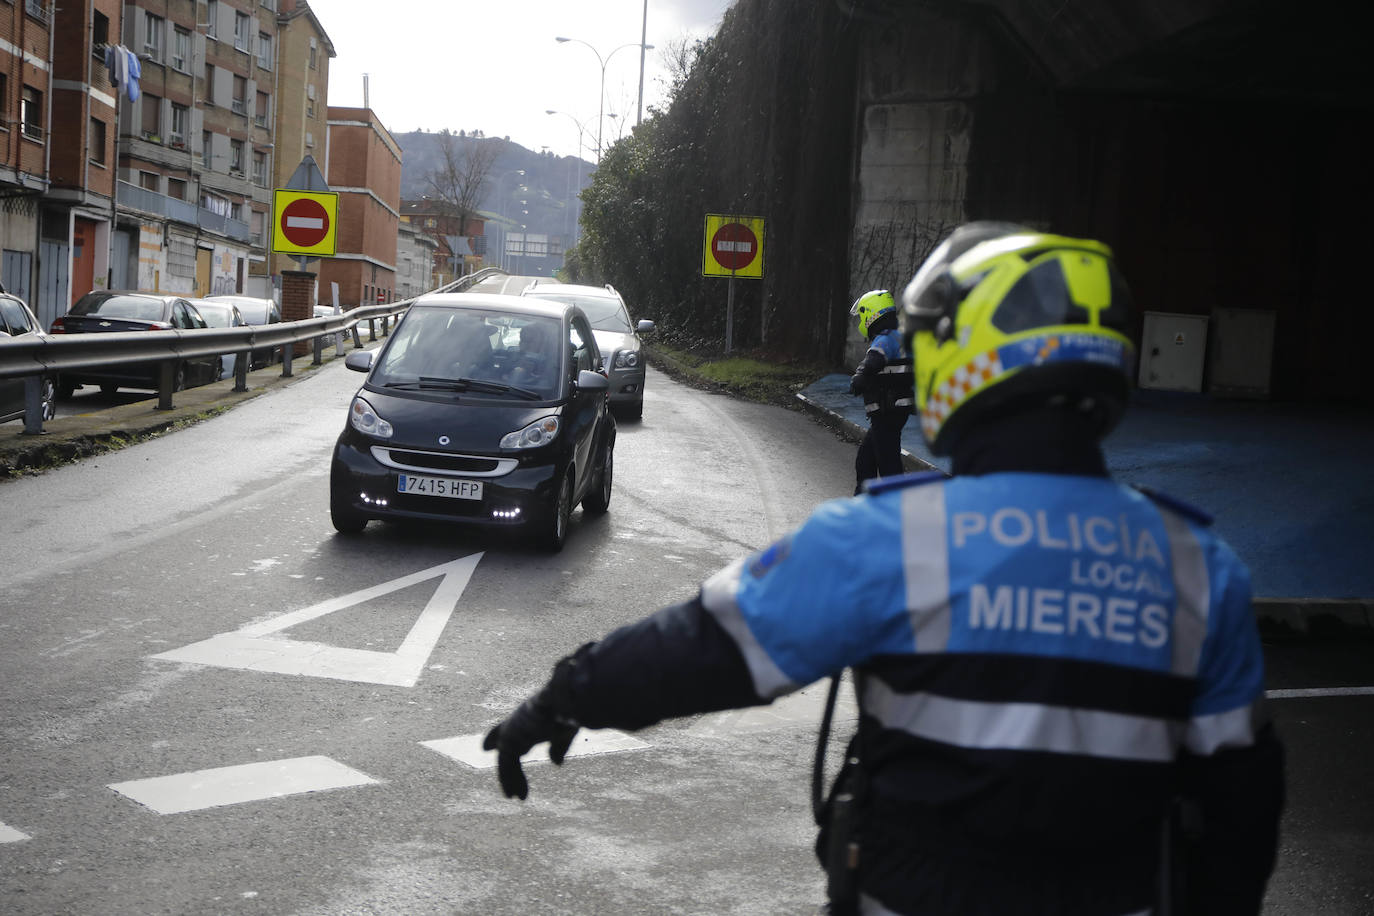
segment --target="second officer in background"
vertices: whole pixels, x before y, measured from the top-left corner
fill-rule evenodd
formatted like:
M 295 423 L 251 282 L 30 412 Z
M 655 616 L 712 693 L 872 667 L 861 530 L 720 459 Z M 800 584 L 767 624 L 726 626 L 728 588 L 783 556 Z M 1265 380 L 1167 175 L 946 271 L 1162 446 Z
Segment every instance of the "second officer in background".
M 869 346 L 851 379 L 850 394 L 863 396 L 869 427 L 860 444 L 855 463 L 856 479 L 854 494 L 861 492 L 865 481 L 875 478 L 896 476 L 904 472 L 901 454 L 901 432 L 912 412 L 912 362 L 910 356 L 902 351 L 894 298 L 888 290 L 873 290 L 859 297 L 851 307 L 851 315 L 857 317 L 859 330 Z

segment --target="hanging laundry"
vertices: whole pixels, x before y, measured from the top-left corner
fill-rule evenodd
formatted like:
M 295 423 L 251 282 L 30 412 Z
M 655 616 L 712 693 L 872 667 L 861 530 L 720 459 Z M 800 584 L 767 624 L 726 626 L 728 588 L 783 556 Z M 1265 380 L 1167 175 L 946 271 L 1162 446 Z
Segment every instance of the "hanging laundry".
M 141 64 L 136 54 L 127 48 L 121 48 L 125 53 L 127 61 L 127 79 L 126 88 L 129 101 L 137 101 L 140 94 L 139 80 L 141 76 Z

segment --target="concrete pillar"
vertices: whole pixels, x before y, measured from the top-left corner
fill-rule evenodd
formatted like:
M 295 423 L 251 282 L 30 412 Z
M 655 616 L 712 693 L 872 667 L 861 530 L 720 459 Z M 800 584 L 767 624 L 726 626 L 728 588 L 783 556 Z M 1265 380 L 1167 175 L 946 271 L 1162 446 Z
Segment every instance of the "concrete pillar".
M 281 274 L 282 280 L 282 321 L 296 321 L 313 317 L 313 293 L 316 274 L 308 271 L 292 270 L 283 270 Z M 299 356 L 310 352 L 310 344 L 305 341 L 297 341 L 293 347 L 293 355 Z

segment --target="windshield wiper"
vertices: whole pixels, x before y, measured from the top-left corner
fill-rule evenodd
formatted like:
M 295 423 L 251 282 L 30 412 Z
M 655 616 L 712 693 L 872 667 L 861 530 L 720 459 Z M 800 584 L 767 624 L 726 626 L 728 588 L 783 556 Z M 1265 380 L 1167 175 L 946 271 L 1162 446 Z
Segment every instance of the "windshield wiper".
M 467 378 L 446 378 L 421 376 L 414 382 L 387 382 L 384 387 L 414 390 L 423 390 L 472 391 L 490 394 L 499 394 L 514 393 L 525 399 L 536 400 L 543 399 L 543 395 L 530 389 L 492 381 Z

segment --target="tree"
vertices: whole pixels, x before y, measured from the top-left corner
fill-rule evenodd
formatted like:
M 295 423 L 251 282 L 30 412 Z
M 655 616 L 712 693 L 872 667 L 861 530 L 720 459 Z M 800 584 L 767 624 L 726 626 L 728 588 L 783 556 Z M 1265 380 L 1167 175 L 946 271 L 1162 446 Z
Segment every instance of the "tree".
M 450 130 L 441 130 L 439 147 L 440 163 L 425 176 L 425 183 L 447 215 L 458 220 L 459 235 L 467 235 L 467 221 L 475 216 L 484 194 L 487 181 L 499 150 L 499 145 L 469 138 L 459 144 Z

